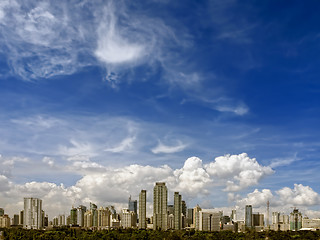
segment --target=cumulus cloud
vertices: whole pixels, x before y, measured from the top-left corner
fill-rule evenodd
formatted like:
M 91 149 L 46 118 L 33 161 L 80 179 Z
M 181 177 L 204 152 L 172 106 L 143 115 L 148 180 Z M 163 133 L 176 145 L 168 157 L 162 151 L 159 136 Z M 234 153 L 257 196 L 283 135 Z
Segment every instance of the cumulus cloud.
M 164 153 L 173 153 L 183 151 L 187 146 L 187 145 L 182 143 L 181 141 L 177 141 L 177 145 L 173 146 L 164 145 L 161 141 L 158 141 L 158 145 L 150 150 L 155 154 Z
M 207 172 L 204 168 L 202 162 L 202 160 L 196 157 L 191 157 L 186 160 L 184 164 L 183 168 L 175 170 L 173 174 L 176 178 L 177 185 L 175 186 L 176 190 L 180 191 L 186 194 L 190 197 L 191 196 L 195 196 L 200 193 L 202 193 L 207 194 L 209 185 L 212 181 L 209 174 Z
M 303 184 L 294 184 L 294 188 L 292 189 L 291 189 L 287 187 L 281 189 L 276 192 L 279 196 L 280 200 L 286 202 L 286 203 L 298 206 L 300 205 L 309 206 L 315 205 L 320 203 L 320 198 L 319 194 L 314 191 L 311 187 L 302 185 Z
M 68 187 L 54 183 L 33 181 L 22 184 L 15 184 L 6 175 L 0 174 L 0 183 L 1 199 L 7 212 L 11 214 L 17 213 L 17 209 L 23 209 L 22 197 L 38 197 L 42 199 L 44 210 L 52 217 L 60 213 L 68 213 L 72 204 L 81 204 L 88 205 L 90 201 L 102 206 L 113 204 L 120 208 L 127 206 L 127 199 L 131 194 L 136 200 L 141 189 L 146 189 L 149 204 L 152 200 L 152 193 L 155 182 L 166 182 L 170 195 L 174 191 L 179 191 L 185 200 L 191 201 L 195 198 L 201 197 L 204 203 L 212 192 L 221 186 L 228 190 L 229 186 L 225 181 L 231 179 L 239 190 L 255 184 L 260 180 L 260 175 L 254 174 L 255 180 L 244 183 L 238 180 L 242 177 L 241 173 L 247 170 L 266 174 L 270 170 L 263 171 L 264 167 L 243 153 L 238 155 L 230 155 L 218 157 L 211 163 L 205 165 L 199 157 L 189 157 L 181 168 L 173 169 L 167 165 L 159 166 L 140 165 L 136 164 L 115 168 L 107 167 L 91 160 L 87 155 L 77 155 L 68 157 L 66 164 L 60 165 L 49 157 L 43 158 L 43 162 L 62 171 L 70 173 L 80 173 L 80 179 Z M 255 190 L 242 199 L 240 193 L 229 192 L 228 196 L 230 201 L 235 203 L 238 209 L 242 209 L 247 204 L 251 204 L 257 210 L 261 212 L 265 211 L 266 201 L 270 201 L 273 210 L 288 208 L 293 205 L 303 208 L 320 204 L 320 197 L 311 187 L 300 184 L 295 184 L 293 189 L 285 187 L 273 192 L 269 189 Z M 3 165 L 11 165 L 10 161 L 2 161 Z
M 269 189 L 262 189 L 261 191 L 257 189 L 250 193 L 248 193 L 246 197 L 242 198 L 238 195 L 236 198 L 232 199 L 236 205 L 240 209 L 244 209 L 245 205 L 252 205 L 255 211 L 262 212 L 266 211 L 267 200 L 270 202 L 270 207 L 271 211 L 286 212 L 287 215 L 292 209 L 292 207 L 297 207 L 305 215 L 312 217 L 319 217 L 320 213 L 319 211 L 315 211 L 307 208 L 310 207 L 316 206 L 320 204 L 320 197 L 319 193 L 315 192 L 311 187 L 300 184 L 294 184 L 294 188 L 284 187 L 273 192 Z
M 274 197 L 270 189 L 264 189 L 261 191 L 260 191 L 257 189 L 256 188 L 253 192 L 248 194 L 246 198 L 240 199 L 237 200 L 237 204 L 242 206 L 247 205 L 252 205 L 252 204 L 256 207 L 261 207 L 266 206 L 266 204 L 268 200 L 272 202 Z
M 224 179 L 226 182 L 226 186 L 225 191 L 238 191 L 247 187 L 258 184 L 259 181 L 264 177 L 273 173 L 274 172 L 271 168 L 267 166 L 263 166 L 258 163 L 255 158 L 249 158 L 246 152 L 238 155 L 227 155 L 215 158 L 215 161 L 210 163 L 205 166 L 208 173 L 220 179 Z
M 2 188 L 1 191 L 8 208 L 18 206 L 8 204 L 15 202 L 20 198 L 31 196 L 42 198 L 45 203 L 46 211 L 51 214 L 56 214 L 55 205 L 58 205 L 57 209 L 63 211 L 69 211 L 70 207 L 76 200 L 78 204 L 87 204 L 91 201 L 95 202 L 99 205 L 115 204 L 116 203 L 125 206 L 129 195 L 137 198 L 141 189 L 146 189 L 148 192 L 148 201 L 152 200 L 152 190 L 155 182 L 166 182 L 169 190 L 169 193 L 173 191 L 179 191 L 182 195 L 184 199 L 190 200 L 194 198 L 209 196 L 213 189 L 218 186 L 226 186 L 225 180 L 234 175 L 241 176 L 244 167 L 256 171 L 263 167 L 251 159 L 249 159 L 245 153 L 239 155 L 218 157 L 215 161 L 209 164 L 204 164 L 200 158 L 196 157 L 191 157 L 186 160 L 181 168 L 173 169 L 167 165 L 159 166 L 140 165 L 136 164 L 114 168 L 107 167 L 91 160 L 89 156 L 83 155 L 74 155 L 67 158 L 68 161 L 63 165 L 56 163 L 51 157 L 44 157 L 42 161 L 46 164 L 64 172 L 80 174 L 80 179 L 68 188 L 61 184 L 45 182 L 28 182 L 24 184 L 15 184 L 6 177 L 2 175 L 0 179 Z M 255 201 L 262 204 L 265 199 L 272 197 L 269 190 L 263 190 L 262 192 L 256 191 L 248 196 L 248 200 L 241 200 L 245 202 Z M 220 161 L 222 158 L 227 161 L 236 159 L 239 165 L 244 165 L 237 170 L 232 164 L 222 164 Z M 244 184 L 239 180 L 238 185 L 242 189 L 260 180 L 258 176 L 255 181 Z M 299 193 L 306 189 L 298 188 L 294 191 Z M 281 196 L 286 194 L 285 189 L 279 192 Z M 291 193 L 291 199 L 300 199 L 296 197 Z M 240 204 L 239 196 L 235 198 Z M 309 190 L 306 194 L 310 194 Z

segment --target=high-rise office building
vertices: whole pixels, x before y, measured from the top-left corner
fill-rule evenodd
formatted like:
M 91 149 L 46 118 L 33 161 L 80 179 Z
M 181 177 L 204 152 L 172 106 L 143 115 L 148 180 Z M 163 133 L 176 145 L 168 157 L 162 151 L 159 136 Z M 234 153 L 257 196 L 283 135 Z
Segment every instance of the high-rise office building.
M 252 219 L 252 205 L 246 205 L 245 208 L 245 227 L 247 228 L 251 228 L 253 226 Z
M 186 227 L 187 225 L 187 206 L 185 201 L 183 199 L 181 202 L 181 212 L 182 210 L 181 223 L 182 229 Z
M 189 227 L 193 226 L 194 221 L 193 223 L 194 216 L 193 218 L 194 214 L 194 209 L 192 208 L 188 208 L 187 211 L 187 226 Z
M 200 206 L 197 204 L 195 208 L 194 206 L 193 213 L 193 227 L 197 228 L 196 227 L 196 222 L 199 222 L 199 219 L 196 219 L 200 216 L 195 213 L 202 211 L 200 210 L 202 210 Z
M 203 209 L 195 213 L 196 217 L 195 218 L 195 228 L 196 230 L 205 231 L 220 231 L 220 218 L 221 214 L 218 212 L 216 212 L 212 209 Z
M 291 214 L 290 212 L 290 230 L 295 231 L 297 231 L 301 229 L 302 227 L 302 215 L 300 211 L 299 213 L 299 210 L 295 208 L 294 208 L 292 212 Z
M 70 211 L 70 217 L 71 225 L 73 226 L 77 225 L 77 208 L 72 207 L 72 209 Z
M 24 215 L 24 210 L 21 210 L 19 216 L 19 225 L 23 225 Z
M 24 198 L 24 214 L 23 227 L 29 229 L 41 229 L 42 227 L 42 200 L 37 198 Z
M 236 222 L 237 220 L 237 216 L 236 211 L 234 208 L 231 213 L 231 221 Z
M 81 227 L 85 226 L 84 225 L 84 215 L 86 211 L 86 207 L 82 205 L 80 205 L 77 209 L 77 224 Z
M 264 214 L 257 213 L 253 213 L 252 216 L 252 226 L 260 226 L 260 227 L 264 226 Z
M 12 225 L 16 226 L 19 225 L 19 215 L 18 214 L 14 214 L 14 215 L 12 219 Z
M 92 214 L 92 225 L 93 227 L 97 227 L 98 225 L 98 218 L 97 205 L 90 202 L 90 210 Z
M 174 229 L 179 230 L 180 230 L 182 226 L 181 221 L 182 209 L 181 194 L 180 196 L 179 192 L 175 192 L 174 195 Z
M 106 208 L 100 207 L 98 211 L 98 229 L 104 229 L 110 227 L 110 223 L 111 217 L 110 219 L 111 213 L 107 206 Z
M 137 200 L 132 200 L 130 195 L 128 203 L 128 207 L 129 211 L 133 211 L 136 215 L 137 213 Z
M 141 190 L 140 194 L 139 195 L 139 228 L 142 229 L 146 229 L 147 225 L 146 227 L 146 190 Z
M 167 192 L 167 188 L 164 182 L 157 182 L 154 188 L 154 196 L 153 203 L 154 201 L 153 208 L 153 226 L 154 230 L 167 230 L 168 226 L 167 200 L 168 199 Z
M 131 211 L 128 209 L 122 209 L 121 216 L 121 227 L 126 228 L 136 228 L 137 218 L 137 214 L 135 212 Z
M 66 219 L 64 214 L 60 214 L 58 217 L 58 226 L 65 226 L 66 224 Z
M 10 217 L 6 214 L 4 214 L 0 216 L 0 228 L 9 228 L 10 226 Z

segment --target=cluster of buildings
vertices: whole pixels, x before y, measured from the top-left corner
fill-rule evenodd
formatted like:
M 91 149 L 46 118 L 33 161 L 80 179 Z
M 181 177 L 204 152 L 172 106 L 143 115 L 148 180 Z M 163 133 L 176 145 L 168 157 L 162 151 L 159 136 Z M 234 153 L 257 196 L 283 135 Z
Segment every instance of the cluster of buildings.
M 225 230 L 238 231 L 245 231 L 249 230 L 262 231 L 266 229 L 280 231 L 308 229 L 320 229 L 320 219 L 315 219 L 303 218 L 298 209 L 294 208 L 290 215 L 286 215 L 275 212 L 272 213 L 272 223 L 269 224 L 269 208 L 267 211 L 267 223 L 263 214 L 253 212 L 252 205 L 246 205 L 244 219 L 237 219 L 237 211 L 233 209 L 230 216 L 224 215 L 222 211 L 217 211 L 214 209 L 203 209 L 198 205 L 193 208 L 187 208 L 186 202 L 182 198 L 179 192 L 175 192 L 173 197 L 174 201 L 173 205 L 168 205 L 168 190 L 164 182 L 157 182 L 154 187 L 153 192 L 153 215 L 147 218 L 147 190 L 141 190 L 139 197 L 139 201 L 129 198 L 128 207 L 117 212 L 114 206 L 100 207 L 91 202 L 89 208 L 85 206 L 72 207 L 68 216 L 63 214 L 56 216 L 49 222 L 48 217 L 42 209 L 42 200 L 37 198 L 24 198 L 24 210 L 20 211 L 20 214 L 15 214 L 11 220 L 8 215 L 4 214 L 4 210 L 0 207 L 0 227 L 20 227 L 28 229 L 49 229 L 54 227 L 69 226 L 76 228 L 80 228 L 98 230 L 120 228 L 132 228 L 162 230 L 175 229 L 173 230 L 188 229 L 194 229 L 200 231 L 221 231 Z

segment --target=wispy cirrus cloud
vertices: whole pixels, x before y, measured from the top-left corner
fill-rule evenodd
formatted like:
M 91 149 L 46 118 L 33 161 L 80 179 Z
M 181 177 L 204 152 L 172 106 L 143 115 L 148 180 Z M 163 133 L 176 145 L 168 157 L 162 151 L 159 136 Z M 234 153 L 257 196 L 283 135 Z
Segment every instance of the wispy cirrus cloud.
M 104 149 L 104 151 L 109 152 L 115 153 L 119 153 L 125 151 L 127 151 L 131 149 L 136 138 L 135 136 L 129 136 L 121 141 L 118 145 L 114 146 L 113 147 Z
M 167 153 L 173 153 L 183 151 L 187 146 L 187 144 L 183 144 L 181 141 L 177 140 L 176 144 L 172 145 L 167 145 L 163 144 L 159 139 L 157 146 L 151 149 L 151 150 L 154 154 Z

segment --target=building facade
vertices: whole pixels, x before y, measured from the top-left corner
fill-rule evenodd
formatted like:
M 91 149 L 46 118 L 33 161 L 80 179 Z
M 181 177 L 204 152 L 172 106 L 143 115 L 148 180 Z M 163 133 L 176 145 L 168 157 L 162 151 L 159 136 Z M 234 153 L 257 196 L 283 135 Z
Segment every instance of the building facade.
M 126 228 L 136 228 L 137 218 L 137 214 L 135 212 L 131 211 L 128 209 L 122 209 L 121 216 L 121 222 L 120 220 L 121 227 Z
M 298 209 L 294 208 L 292 212 L 291 214 L 290 212 L 290 230 L 294 231 L 298 231 L 299 230 L 302 228 L 302 214 L 300 213 Z
M 139 195 L 139 228 L 142 229 L 146 229 L 147 225 L 146 220 L 146 190 L 141 190 L 140 194 Z
M 153 203 L 154 201 L 153 208 L 153 229 L 156 230 L 167 230 L 168 226 L 168 222 L 167 203 L 168 196 L 167 193 L 167 188 L 164 182 L 157 182 L 154 188 L 154 198 Z
M 105 229 L 110 227 L 111 215 L 111 214 L 110 210 L 106 207 L 107 208 L 100 207 L 98 211 L 98 229 Z
M 86 207 L 82 205 L 80 205 L 77 209 L 77 225 L 80 225 L 78 226 L 83 227 L 84 225 L 84 215 L 86 211 Z
M 42 227 L 42 220 L 43 216 L 42 209 L 42 200 L 37 198 L 24 198 L 24 214 L 23 227 L 29 229 L 41 229 Z
M 130 195 L 128 202 L 128 207 L 129 211 L 133 211 L 136 215 L 137 213 L 137 200 L 132 200 Z
M 201 231 L 220 231 L 220 218 L 221 214 L 218 212 L 213 211 L 212 209 L 204 209 L 198 212 L 195 212 L 196 219 L 195 222 L 195 229 Z
M 175 192 L 174 195 L 174 229 L 176 230 L 180 230 L 182 227 L 181 219 L 182 211 L 182 203 L 181 194 L 180 196 L 179 192 Z
M 245 228 L 251 228 L 253 226 L 252 217 L 252 205 L 246 205 L 245 208 Z

